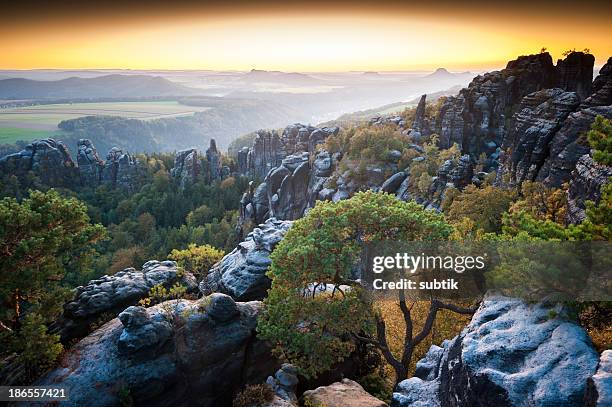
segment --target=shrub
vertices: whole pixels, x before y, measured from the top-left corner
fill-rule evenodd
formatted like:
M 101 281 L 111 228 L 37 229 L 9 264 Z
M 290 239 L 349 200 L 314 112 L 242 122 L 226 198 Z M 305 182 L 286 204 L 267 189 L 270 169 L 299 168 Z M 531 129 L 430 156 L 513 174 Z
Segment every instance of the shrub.
M 199 279 L 203 278 L 208 272 L 213 265 L 222 259 L 224 255 L 224 251 L 217 249 L 213 246 L 207 245 L 198 246 L 194 244 L 190 244 L 187 249 L 181 250 L 174 249 L 168 256 L 169 259 L 176 261 L 179 266 L 191 272 Z
M 232 403 L 233 407 L 263 407 L 273 399 L 274 393 L 271 387 L 267 384 L 257 384 L 255 385 L 247 385 L 241 392 L 237 394 Z

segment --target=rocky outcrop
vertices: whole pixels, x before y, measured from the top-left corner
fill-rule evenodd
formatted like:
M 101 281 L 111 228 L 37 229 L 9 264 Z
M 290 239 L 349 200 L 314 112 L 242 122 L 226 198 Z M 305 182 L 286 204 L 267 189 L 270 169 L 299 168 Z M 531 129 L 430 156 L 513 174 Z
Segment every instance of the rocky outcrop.
M 609 182 L 610 177 L 612 177 L 612 168 L 595 162 L 590 155 L 586 154 L 581 157 L 577 162 L 574 170 L 572 176 L 567 193 L 568 205 L 568 222 L 573 223 L 580 223 L 586 218 L 585 207 L 586 200 L 598 203 L 601 197 L 601 189 L 603 185 Z
M 67 147 L 61 142 L 50 138 L 35 141 L 28 145 L 20 152 L 0 158 L 0 170 L 5 174 L 13 174 L 19 177 L 24 177 L 30 171 L 39 177 L 46 186 L 76 188 L 82 186 L 94 188 L 103 184 L 134 191 L 139 183 L 140 173 L 140 164 L 137 159 L 128 153 L 123 153 L 119 148 L 112 148 L 104 161 L 100 159 L 93 143 L 88 139 L 80 139 L 77 144 L 77 163 L 74 162 Z
M 303 398 L 305 403 L 311 403 L 308 405 L 332 407 L 386 407 L 387 404 L 369 394 L 356 382 L 349 379 L 344 379 L 340 382 L 334 383 L 328 386 L 324 386 L 304 392 Z
M 178 179 L 182 189 L 186 187 L 186 186 L 194 183 L 197 178 L 201 173 L 201 163 L 196 149 L 190 149 L 177 152 L 175 158 L 173 167 L 170 171 L 170 175 L 174 178 Z
M 89 331 L 91 324 L 98 323 L 100 319 L 110 314 L 112 318 L 128 306 L 137 304 L 140 299 L 147 297 L 150 290 L 153 286 L 160 284 L 167 288 L 177 283 L 186 287 L 188 291 L 193 292 L 197 290 L 195 277 L 188 272 L 178 270 L 176 262 L 170 261 L 148 261 L 142 267 L 142 272 L 129 268 L 112 275 L 106 275 L 96 280 L 92 280 L 85 286 L 80 286 L 75 289 L 74 298 L 65 304 L 63 314 L 56 327 L 60 334 L 63 342 L 86 335 Z
M 418 139 L 422 136 L 427 136 L 429 133 L 429 124 L 425 116 L 426 108 L 426 95 L 422 95 L 417 106 L 415 113 L 415 117 L 412 124 L 411 129 L 410 135 L 414 138 Z
M 537 91 L 557 87 L 567 91 L 576 91 L 581 97 L 585 97 L 590 93 L 594 58 L 589 54 L 577 52 L 571 54 L 564 60 L 559 60 L 557 67 L 553 65 L 551 56 L 547 53 L 519 57 L 518 59 L 508 63 L 505 69 L 478 76 L 456 96 L 447 98 L 437 116 L 434 130 L 440 135 L 440 146 L 446 149 L 455 143 L 459 145 L 463 153 L 468 153 L 475 157 L 484 152 L 489 157 L 500 146 L 507 131 L 506 122 L 513 114 L 524 97 Z
M 595 60 L 594 56 L 590 54 L 581 52 L 570 52 L 564 60 L 558 60 L 556 68 L 557 70 L 557 86 L 567 91 L 576 92 L 580 99 L 583 100 L 592 94 L 593 68 Z
M 104 161 L 99 158 L 97 151 L 90 139 L 79 139 L 77 146 L 77 162 L 82 185 L 95 186 L 99 185 L 101 177 L 102 169 L 104 166 Z
M 583 102 L 583 106 L 605 106 L 612 105 L 612 57 L 610 57 L 605 65 L 600 70 L 598 75 L 592 83 L 592 94 Z
M 465 154 L 457 159 L 450 159 L 445 161 L 438 170 L 437 175 L 433 178 L 425 201 L 420 202 L 426 206 L 436 209 L 440 208 L 441 203 L 444 198 L 444 194 L 447 188 L 455 188 L 460 190 L 469 184 L 473 182 L 474 172 L 474 162 L 469 154 Z
M 266 383 L 271 387 L 275 394 L 273 401 L 267 404 L 265 407 L 282 407 L 298 406 L 298 400 L 296 395 L 297 387 L 299 381 L 298 376 L 298 371 L 296 367 L 285 362 L 278 371 L 274 375 L 267 378 Z
M 265 274 L 271 263 L 269 255 L 291 226 L 291 222 L 278 220 L 271 218 L 253 230 L 233 251 L 228 254 L 210 270 L 207 276 L 199 285 L 199 289 L 205 295 L 215 292 L 221 292 L 229 295 L 239 301 L 251 300 L 264 298 L 271 283 L 269 278 Z
M 196 301 L 172 300 L 147 309 L 140 307 L 129 307 L 117 317 L 79 342 L 64 355 L 61 366 L 38 381 L 36 385 L 58 385 L 68 388 L 72 405 L 101 407 L 121 405 L 128 398 L 135 405 L 160 406 L 190 406 L 197 398 L 197 405 L 206 407 L 229 406 L 234 394 L 246 384 L 261 383 L 279 367 L 277 360 L 270 354 L 268 346 L 257 338 L 255 330 L 258 315 L 262 306 L 259 302 L 237 303 L 228 296 L 218 293 Z
M 126 152 L 125 154 L 120 148 L 113 147 L 107 155 L 106 160 L 102 169 L 100 178 L 101 184 L 107 184 L 113 187 L 126 188 L 124 189 L 133 190 L 137 182 L 139 175 L 139 164 L 135 157 Z
M 291 155 L 298 155 L 304 152 L 315 153 L 319 144 L 324 143 L 327 138 L 338 133 L 339 127 L 334 127 L 330 128 L 326 127 L 320 128 L 298 124 L 294 124 L 286 127 L 280 135 L 275 131 L 260 130 L 256 132 L 256 136 L 252 147 L 248 150 L 243 149 L 239 151 L 237 159 L 239 164 L 238 167 L 240 172 L 246 175 L 261 179 L 267 175 L 269 171 L 281 165 L 284 158 Z
M 612 119 L 612 106 L 598 106 L 590 108 L 583 108 L 570 114 L 564 122 L 560 129 L 556 132 L 549 144 L 548 151 L 548 157 L 538 174 L 536 180 L 544 182 L 548 186 L 559 188 L 571 179 L 571 173 L 575 168 L 580 157 L 589 153 L 590 149 L 585 135 L 589 130 L 596 116 L 600 115 L 608 119 Z
M 555 134 L 569 114 L 579 105 L 579 99 L 575 92 L 567 92 L 556 88 L 535 92 L 524 97 L 519 105 L 519 111 L 513 116 L 511 127 L 502 144 L 502 149 L 510 153 L 502 155 L 500 169 L 498 173 L 498 183 L 513 185 L 518 185 L 526 180 L 535 180 L 549 155 L 549 145 Z
M 209 179 L 213 180 L 221 178 L 223 174 L 222 156 L 220 151 L 217 149 L 215 140 L 211 138 L 209 147 L 206 151 L 206 156 L 208 164 Z
M 37 140 L 27 145 L 23 151 L 0 158 L 0 171 L 4 174 L 13 174 L 19 177 L 23 177 L 30 171 L 37 175 L 43 183 L 49 186 L 56 186 L 69 187 L 78 184 L 79 177 L 77 168 L 71 157 L 67 147 L 62 143 L 51 138 L 41 140 Z
M 609 406 L 612 402 L 612 350 L 606 350 L 601 355 L 598 368 L 596 374 L 589 379 L 587 383 L 587 389 L 585 395 L 585 407 L 602 407 Z
M 333 171 L 334 161 L 328 152 L 323 150 L 318 152 L 311 164 L 309 152 L 299 153 L 287 156 L 282 160 L 280 165 L 270 170 L 260 185 L 253 190 L 254 184 L 250 185 L 249 190 L 242 196 L 240 208 L 239 231 L 245 230 L 245 224 L 260 224 L 270 217 L 285 220 L 294 220 L 302 217 L 307 209 L 313 207 L 317 199 L 321 199 L 320 195 Z
M 529 305 L 520 300 L 499 296 L 487 296 L 467 327 L 453 340 L 445 341 L 441 347 L 433 345 L 424 359 L 418 362 L 415 377 L 402 381 L 393 395 L 392 406 L 471 406 L 573 406 L 582 405 L 587 381 L 595 373 L 599 358 L 585 330 L 566 317 L 562 306 L 542 303 Z

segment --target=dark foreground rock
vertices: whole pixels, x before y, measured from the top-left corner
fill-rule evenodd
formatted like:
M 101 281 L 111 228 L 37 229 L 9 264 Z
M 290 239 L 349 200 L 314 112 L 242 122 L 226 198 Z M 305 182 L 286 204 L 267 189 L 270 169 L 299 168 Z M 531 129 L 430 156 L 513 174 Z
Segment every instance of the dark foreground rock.
M 558 306 L 539 304 L 528 305 L 519 300 L 498 296 L 491 296 L 486 298 L 468 326 L 454 339 L 443 343 L 442 347 L 432 346 L 424 359 L 418 362 L 415 377 L 402 381 L 393 396 L 392 405 L 397 407 L 452 406 L 545 406 L 566 407 L 582 405 L 587 381 L 596 371 L 599 359 L 586 332 L 580 326 L 563 318 L 564 310 Z
M 196 301 L 172 300 L 147 309 L 131 306 L 114 319 L 79 342 L 64 356 L 61 367 L 51 372 L 38 381 L 37 385 L 64 385 L 70 393 L 70 404 L 77 406 L 101 407 L 123 405 L 130 400 L 136 405 L 157 406 L 188 406 L 195 405 L 207 407 L 230 406 L 233 395 L 246 384 L 260 383 L 277 370 L 280 364 L 271 355 L 267 346 L 256 338 L 255 330 L 257 316 L 261 309 L 260 302 L 236 303 L 228 296 L 218 293 Z
M 64 312 L 56 326 L 61 336 L 63 342 L 86 335 L 90 329 L 90 325 L 99 322 L 100 318 L 107 320 L 113 318 L 127 307 L 135 304 L 141 299 L 148 296 L 150 289 L 154 286 L 160 284 L 167 288 L 177 283 L 181 284 L 186 287 L 189 292 L 197 291 L 196 278 L 189 272 L 179 271 L 175 262 L 171 261 L 152 261 L 145 263 L 142 267 L 142 271 L 138 271 L 133 268 L 129 268 L 112 275 L 106 275 L 91 281 L 85 286 L 76 287 L 74 298 L 64 305 Z
M 221 292 L 227 294 L 240 301 L 263 299 L 271 283 L 269 278 L 265 274 L 271 262 L 269 255 L 293 223 L 289 221 L 280 221 L 274 218 L 270 218 L 264 223 L 255 228 L 238 246 L 211 269 L 207 276 L 199 285 L 200 291 L 205 295 L 215 292 Z

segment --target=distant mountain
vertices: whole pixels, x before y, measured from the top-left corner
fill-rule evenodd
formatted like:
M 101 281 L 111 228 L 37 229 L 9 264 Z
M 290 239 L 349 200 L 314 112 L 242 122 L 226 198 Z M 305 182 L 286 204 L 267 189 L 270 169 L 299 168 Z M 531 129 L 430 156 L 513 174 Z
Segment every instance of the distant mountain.
M 42 81 L 20 78 L 15 78 L 0 80 L 0 99 L 47 99 L 68 98 L 139 97 L 192 95 L 198 93 L 197 90 L 177 84 L 159 76 L 137 75 L 123 75 L 113 74 L 90 78 L 81 78 L 75 77 L 54 81 Z
M 316 78 L 302 73 L 292 72 L 288 73 L 279 71 L 269 71 L 252 69 L 251 71 L 243 75 L 243 79 L 252 82 L 273 82 L 287 84 L 309 84 L 319 82 Z
M 472 72 L 450 73 L 447 69 L 443 68 L 437 68 L 434 72 L 423 77 L 424 79 L 445 80 L 455 79 L 462 78 L 468 78 L 470 79 L 475 76 Z

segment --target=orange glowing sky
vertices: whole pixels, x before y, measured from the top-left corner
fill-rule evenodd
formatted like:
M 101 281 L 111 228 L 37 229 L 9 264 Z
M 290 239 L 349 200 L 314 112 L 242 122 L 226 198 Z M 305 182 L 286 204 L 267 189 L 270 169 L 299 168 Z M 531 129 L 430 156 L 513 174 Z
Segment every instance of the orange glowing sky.
M 538 52 L 543 45 L 557 58 L 567 48 L 588 49 L 597 57 L 596 65 L 601 65 L 612 53 L 612 30 L 610 6 L 587 2 L 555 3 L 518 2 L 511 7 L 494 5 L 489 2 L 449 3 L 442 1 L 435 6 L 419 6 L 404 2 L 351 3 L 289 2 L 233 2 L 231 7 L 219 3 L 200 5 L 172 1 L 164 3 L 150 2 L 146 5 L 107 3 L 96 8 L 62 3 L 58 6 L 42 5 L 0 10 L 0 69 L 67 68 L 193 69 L 235 70 L 264 69 L 290 71 L 329 71 L 374 70 L 378 71 L 427 70 L 443 67 L 453 70 L 481 70 L 500 67 L 518 55 Z

